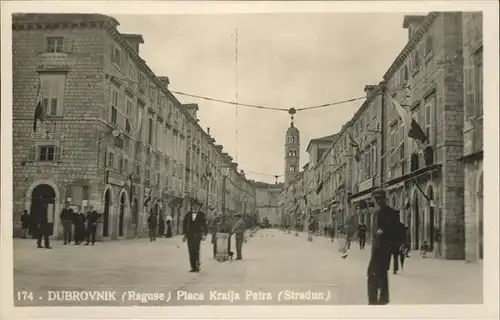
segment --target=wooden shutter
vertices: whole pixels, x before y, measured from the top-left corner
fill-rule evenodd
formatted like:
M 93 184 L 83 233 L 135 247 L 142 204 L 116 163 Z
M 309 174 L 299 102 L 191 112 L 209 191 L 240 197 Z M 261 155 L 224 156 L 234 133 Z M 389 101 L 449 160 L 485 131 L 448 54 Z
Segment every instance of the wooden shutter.
M 35 52 L 40 53 L 46 52 L 47 40 L 48 39 L 44 36 L 40 36 L 42 37 L 36 37 L 35 40 Z
M 63 52 L 68 53 L 72 51 L 72 38 L 70 37 L 64 37 L 63 40 Z
M 63 156 L 63 148 L 59 146 L 55 146 L 54 149 L 54 158 L 55 162 L 62 162 Z
M 29 150 L 28 157 L 28 161 L 36 161 L 37 147 L 38 146 L 31 146 Z

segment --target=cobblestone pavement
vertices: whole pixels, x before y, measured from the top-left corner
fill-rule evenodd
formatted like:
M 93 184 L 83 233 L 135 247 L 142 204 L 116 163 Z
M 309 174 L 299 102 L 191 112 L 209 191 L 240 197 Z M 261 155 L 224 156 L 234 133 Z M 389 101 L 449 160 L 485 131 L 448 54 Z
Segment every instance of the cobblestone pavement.
M 34 301 L 17 301 L 17 305 L 166 305 L 292 304 L 333 304 L 366 305 L 366 267 L 369 256 L 369 247 L 361 252 L 354 244 L 348 259 L 341 259 L 338 252 L 339 240 L 332 242 L 321 237 L 316 237 L 309 243 L 306 235 L 284 234 L 276 230 L 260 230 L 244 245 L 243 260 L 219 263 L 213 260 L 210 243 L 206 241 L 202 247 L 202 271 L 198 274 L 188 273 L 188 259 L 187 250 L 178 237 L 171 239 L 159 239 L 151 244 L 148 240 L 128 240 L 99 243 L 94 247 L 53 244 L 54 250 L 36 249 L 33 240 L 14 240 L 14 285 L 16 290 L 34 291 Z M 462 261 L 447 261 L 412 257 L 406 261 L 404 273 L 390 276 L 391 304 L 447 304 L 482 303 L 482 264 L 467 264 Z M 160 301 L 151 301 L 156 298 L 150 295 L 147 303 L 135 300 L 90 302 L 47 302 L 47 290 L 116 290 L 118 300 L 125 291 L 164 293 Z

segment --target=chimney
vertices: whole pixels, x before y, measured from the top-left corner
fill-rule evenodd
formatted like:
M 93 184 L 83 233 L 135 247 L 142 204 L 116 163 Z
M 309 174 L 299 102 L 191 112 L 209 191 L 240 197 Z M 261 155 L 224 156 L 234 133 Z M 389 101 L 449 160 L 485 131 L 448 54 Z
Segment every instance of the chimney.
M 122 36 L 131 46 L 136 53 L 139 54 L 139 44 L 144 44 L 144 40 L 141 34 L 122 34 Z
M 374 91 L 377 87 L 377 85 L 365 85 L 364 90 L 364 91 L 366 94 L 366 98 L 370 98 L 373 95 Z
M 210 135 L 210 127 L 207 127 L 207 134 Z
M 169 82 L 169 78 L 165 76 L 160 76 L 162 77 L 158 77 L 158 78 L 167 89 L 168 89 Z
M 231 168 L 235 170 L 237 170 L 238 163 L 232 162 L 231 164 Z
M 182 104 L 182 105 L 191 115 L 194 119 L 198 120 L 197 116 L 197 112 L 199 109 L 197 104 Z
M 403 28 L 408 29 L 408 41 L 413 37 L 418 29 L 419 29 L 420 25 L 425 18 L 427 16 L 419 15 L 405 15 L 403 23 Z

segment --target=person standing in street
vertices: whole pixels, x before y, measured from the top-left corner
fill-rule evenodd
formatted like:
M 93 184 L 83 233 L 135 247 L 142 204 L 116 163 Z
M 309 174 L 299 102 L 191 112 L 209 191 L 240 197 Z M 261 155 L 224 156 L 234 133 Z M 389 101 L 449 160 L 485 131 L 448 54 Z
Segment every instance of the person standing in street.
M 367 277 L 368 301 L 369 305 L 385 305 L 389 303 L 389 294 L 388 273 L 390 266 L 391 255 L 394 249 L 394 244 L 398 241 L 399 213 L 400 212 L 388 206 L 386 202 L 386 192 L 382 189 L 378 189 L 372 192 L 372 198 L 375 204 L 376 208 L 373 224 L 373 234 L 371 255 L 367 271 Z
M 29 214 L 27 210 L 24 210 L 22 215 L 21 216 L 21 220 L 23 235 L 23 239 L 26 239 L 28 234 L 29 229 L 31 224 L 30 219 L 31 221 L 31 217 Z
M 363 223 L 365 222 L 361 222 L 358 227 L 358 234 L 359 244 L 360 250 L 364 250 L 366 242 L 366 236 L 367 226 Z
M 149 234 L 150 242 L 155 241 L 156 239 L 156 231 L 158 219 L 154 211 L 152 210 L 151 210 L 147 221 L 148 223 L 149 230 Z
M 36 207 L 34 211 L 35 217 L 32 217 L 36 220 L 37 240 L 37 248 L 43 248 L 41 244 L 42 242 L 42 236 L 44 240 L 44 247 L 47 249 L 53 249 L 50 245 L 49 238 L 49 228 L 47 212 L 47 208 L 46 204 L 41 204 Z
M 172 228 L 171 224 L 172 220 L 170 219 L 169 218 L 166 222 L 166 238 L 172 238 Z
M 333 242 L 335 237 L 335 226 L 333 222 L 331 225 L 330 223 L 329 230 L 330 238 L 331 242 Z
M 182 241 L 187 242 L 190 264 L 191 268 L 189 272 L 200 272 L 200 242 L 205 239 L 208 232 L 208 228 L 206 218 L 204 213 L 200 211 L 201 203 L 195 200 L 191 203 L 191 210 L 188 211 L 184 217 L 183 222 L 183 234 Z
M 95 243 L 97 226 L 97 222 L 100 217 L 100 213 L 99 215 L 95 210 L 93 210 L 87 214 L 87 226 L 86 241 L 85 245 L 89 245 L 90 241 L 91 238 L 92 240 L 92 245 L 96 244 Z
M 404 223 L 399 222 L 395 236 L 397 237 L 396 241 L 393 246 L 393 251 L 392 255 L 393 261 L 393 274 L 397 274 L 399 270 L 399 263 L 402 270 L 404 266 L 405 252 L 406 236 L 406 231 Z
M 79 213 L 75 214 L 74 222 L 75 228 L 75 245 L 79 245 L 84 241 L 85 237 L 86 230 L 85 229 L 85 222 L 86 218 L 82 211 Z
M 66 207 L 62 209 L 60 216 L 63 226 L 63 233 L 64 245 L 71 243 L 72 235 L 73 222 L 75 218 L 73 211 L 70 207 L 69 209 L 70 203 L 66 202 L 65 206 Z
M 244 240 L 245 240 L 244 237 L 246 229 L 246 224 L 244 219 L 242 215 L 240 214 L 235 215 L 238 219 L 235 224 L 233 228 L 232 233 L 235 234 L 236 250 L 236 256 L 237 254 L 236 260 L 242 260 L 242 248 Z

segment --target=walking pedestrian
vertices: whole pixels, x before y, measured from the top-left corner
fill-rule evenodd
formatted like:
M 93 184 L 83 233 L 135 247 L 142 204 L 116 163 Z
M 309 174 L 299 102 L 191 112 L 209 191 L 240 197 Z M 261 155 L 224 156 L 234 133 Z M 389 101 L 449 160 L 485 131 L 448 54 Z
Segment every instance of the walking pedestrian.
M 31 224 L 30 219 L 31 221 L 31 217 L 27 210 L 24 210 L 22 216 L 21 214 L 21 219 L 23 239 L 26 239 L 29 229 L 29 228 Z
M 386 204 L 386 192 L 382 189 L 378 189 L 372 192 L 372 198 L 376 207 L 375 216 L 373 222 L 373 234 L 371 255 L 367 271 L 368 304 L 373 305 L 385 305 L 389 303 L 389 294 L 388 273 L 393 246 L 397 239 L 397 232 L 399 221 L 399 212 Z
M 155 241 L 156 241 L 156 237 L 157 219 L 158 221 L 156 214 L 152 209 L 150 212 L 150 214 L 147 220 L 149 229 L 149 234 L 150 242 Z
M 402 270 L 404 266 L 405 253 L 406 237 L 406 232 L 405 225 L 400 222 L 397 226 L 396 235 L 397 239 L 393 246 L 393 251 L 392 255 L 393 261 L 393 274 L 397 274 L 399 270 L 398 262 L 401 266 Z
M 332 222 L 332 224 L 330 224 L 329 231 L 331 242 L 335 241 L 334 240 L 335 234 L 335 226 Z
M 237 255 L 236 260 L 242 260 L 242 249 L 243 243 L 245 239 L 244 237 L 246 229 L 246 224 L 244 218 L 241 214 L 237 214 L 236 216 L 238 219 L 234 226 L 232 231 L 235 235 L 236 249 L 236 253 Z
M 45 203 L 42 203 L 35 207 L 34 212 L 35 216 L 32 218 L 36 220 L 37 243 L 37 248 L 43 248 L 41 244 L 43 237 L 44 243 L 44 247 L 47 249 L 53 249 L 50 245 L 49 238 L 49 230 L 47 206 Z
M 192 201 L 191 209 L 186 214 L 183 220 L 183 234 L 182 241 L 187 243 L 191 268 L 189 272 L 200 272 L 200 242 L 205 239 L 208 232 L 208 228 L 205 215 L 200 209 L 201 207 L 201 203 L 197 201 Z
M 172 238 L 172 228 L 171 224 L 172 220 L 170 219 L 169 218 L 166 222 L 166 238 Z
M 324 228 L 324 237 L 327 238 L 328 236 L 328 232 L 329 228 L 328 225 L 325 225 Z
M 361 222 L 358 227 L 358 234 L 359 244 L 360 250 L 364 250 L 366 242 L 366 236 L 367 226 L 363 223 L 365 222 Z
M 95 210 L 93 210 L 87 214 L 87 226 L 86 241 L 85 245 L 89 245 L 91 239 L 93 245 L 95 244 L 97 227 L 97 222 L 100 217 L 100 213 L 99 215 Z
M 75 245 L 79 245 L 84 241 L 85 237 L 86 230 L 85 229 L 85 224 L 86 218 L 82 211 L 74 215 L 75 236 Z
M 62 209 L 60 216 L 62 222 L 63 228 L 63 233 L 64 245 L 71 243 L 72 235 L 73 221 L 75 220 L 75 216 L 73 210 L 69 207 L 71 203 L 67 202 L 65 204 L 65 208 Z

